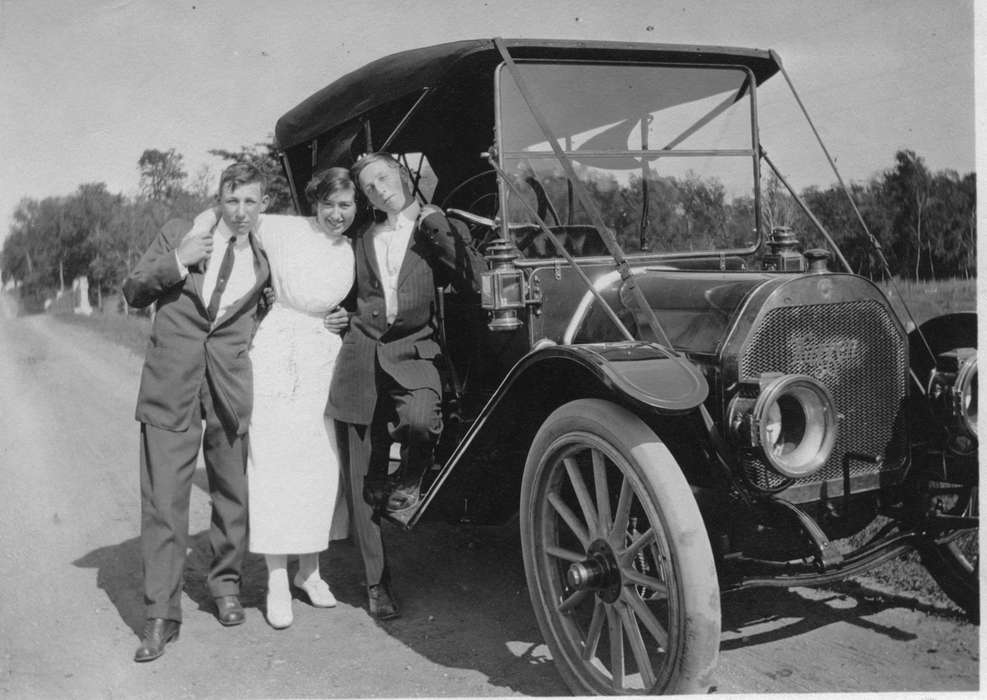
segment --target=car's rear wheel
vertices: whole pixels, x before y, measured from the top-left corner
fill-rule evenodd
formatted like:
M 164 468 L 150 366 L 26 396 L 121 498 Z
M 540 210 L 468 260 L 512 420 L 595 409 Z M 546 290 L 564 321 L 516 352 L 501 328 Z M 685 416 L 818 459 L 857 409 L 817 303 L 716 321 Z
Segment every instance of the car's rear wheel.
M 528 454 L 522 486 L 520 524 L 525 571 L 535 615 L 562 677 L 575 694 L 698 693 L 709 690 L 718 654 L 721 619 L 719 589 L 709 539 L 692 492 L 669 450 L 643 421 L 625 409 L 605 401 L 588 399 L 571 402 L 554 411 L 540 428 Z

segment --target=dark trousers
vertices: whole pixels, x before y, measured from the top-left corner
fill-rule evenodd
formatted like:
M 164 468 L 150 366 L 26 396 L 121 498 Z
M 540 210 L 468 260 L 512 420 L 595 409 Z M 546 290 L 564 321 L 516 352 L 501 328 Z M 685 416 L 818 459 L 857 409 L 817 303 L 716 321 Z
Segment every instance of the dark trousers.
M 144 578 L 144 595 L 148 618 L 158 617 L 181 621 L 182 615 L 180 603 L 189 538 L 189 509 L 192 481 L 201 442 L 212 505 L 212 514 L 209 538 L 213 553 L 213 561 L 206 581 L 208 590 L 213 597 L 239 594 L 242 566 L 247 546 L 247 497 L 246 470 L 247 438 L 226 430 L 216 415 L 208 382 L 203 380 L 200 392 L 201 421 L 194 418 L 189 429 L 179 432 L 166 431 L 147 424 L 141 424 L 141 544 Z
M 387 477 L 390 446 L 394 442 L 400 443 L 402 454 L 402 470 L 409 472 L 421 471 L 431 466 L 436 442 L 442 427 L 439 396 L 434 390 L 427 388 L 409 390 L 399 386 L 377 369 L 378 399 L 370 426 L 338 422 L 339 449 L 346 466 L 346 477 L 352 529 L 364 563 L 367 585 L 374 585 L 386 579 L 386 560 L 380 530 L 380 515 L 364 498 L 365 483 L 382 483 Z

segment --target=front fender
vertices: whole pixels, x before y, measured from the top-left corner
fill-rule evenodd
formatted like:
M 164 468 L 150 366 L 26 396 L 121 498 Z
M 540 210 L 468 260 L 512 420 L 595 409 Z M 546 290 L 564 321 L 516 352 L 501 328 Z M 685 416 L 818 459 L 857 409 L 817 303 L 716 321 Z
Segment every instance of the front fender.
M 704 376 L 697 367 L 682 356 L 672 355 L 658 345 L 640 342 L 615 343 L 559 346 L 549 346 L 531 353 L 522 359 L 497 390 L 494 399 L 510 391 L 510 387 L 523 377 L 538 372 L 548 364 L 569 363 L 577 365 L 608 391 L 647 408 L 669 413 L 680 413 L 693 409 L 707 398 L 708 386 Z
M 926 382 L 932 369 L 934 369 L 936 356 L 943 352 L 958 348 L 977 348 L 977 314 L 973 312 L 960 312 L 937 316 L 926 321 L 917 329 L 909 332 L 910 365 L 922 382 Z
M 911 403 L 910 431 L 919 450 L 913 451 L 913 458 L 920 464 L 926 464 L 936 469 L 945 469 L 941 477 L 959 482 L 976 481 L 979 474 L 979 446 L 977 436 L 969 436 L 969 428 L 944 398 L 933 390 L 932 395 L 927 394 L 934 371 L 955 372 L 956 368 L 945 353 L 962 348 L 978 348 L 977 313 L 963 312 L 942 315 L 928 320 L 909 334 L 910 366 L 922 388 L 914 394 Z
M 532 351 L 518 361 L 498 387 L 449 459 L 452 464 L 460 457 L 465 447 L 481 434 L 503 432 L 503 426 L 519 422 L 534 426 L 529 430 L 513 429 L 508 433 L 514 437 L 534 432 L 547 416 L 560 405 L 579 398 L 605 398 L 635 411 L 682 414 L 697 408 L 708 396 L 708 383 L 698 367 L 680 355 L 672 355 L 657 344 L 634 341 L 615 343 L 576 345 L 547 345 Z
M 682 356 L 672 355 L 658 345 L 639 341 L 588 345 L 549 345 L 530 352 L 511 369 L 448 458 L 424 498 L 421 507 L 410 524 L 414 524 L 447 483 L 457 492 L 456 501 L 464 490 L 483 491 L 486 500 L 490 500 L 492 491 L 503 490 L 496 498 L 507 501 L 515 511 L 525 456 L 536 432 L 549 414 L 561 405 L 580 398 L 599 398 L 609 400 L 639 414 L 656 412 L 671 415 L 681 415 L 692 411 L 707 398 L 708 384 L 698 368 Z

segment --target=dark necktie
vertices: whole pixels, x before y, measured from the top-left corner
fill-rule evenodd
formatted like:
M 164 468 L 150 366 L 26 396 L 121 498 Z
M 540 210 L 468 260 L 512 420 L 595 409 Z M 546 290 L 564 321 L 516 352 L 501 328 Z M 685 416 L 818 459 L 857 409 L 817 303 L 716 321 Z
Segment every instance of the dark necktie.
M 229 238 L 228 244 L 221 263 L 215 287 L 212 293 L 207 310 L 208 316 L 210 320 L 215 320 L 218 309 L 220 304 L 220 300 L 227 283 L 233 267 L 234 257 L 234 248 L 236 240 L 236 235 Z

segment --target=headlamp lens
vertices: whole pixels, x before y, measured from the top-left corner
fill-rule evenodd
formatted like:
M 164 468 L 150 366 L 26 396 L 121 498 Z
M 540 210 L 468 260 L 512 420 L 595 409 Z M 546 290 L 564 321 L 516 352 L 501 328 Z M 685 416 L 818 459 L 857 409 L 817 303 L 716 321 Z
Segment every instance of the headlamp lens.
M 776 471 L 789 478 L 801 478 L 818 470 L 826 463 L 832 451 L 836 435 L 835 407 L 827 389 L 815 379 L 802 375 L 786 375 L 771 381 L 760 393 L 753 410 L 753 419 L 758 431 L 758 440 L 765 458 Z

